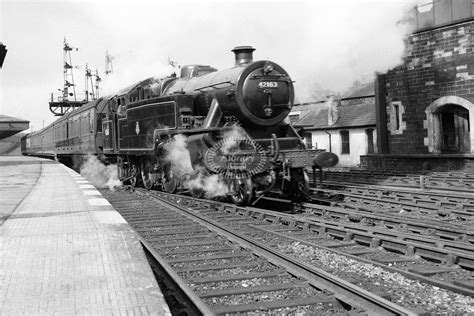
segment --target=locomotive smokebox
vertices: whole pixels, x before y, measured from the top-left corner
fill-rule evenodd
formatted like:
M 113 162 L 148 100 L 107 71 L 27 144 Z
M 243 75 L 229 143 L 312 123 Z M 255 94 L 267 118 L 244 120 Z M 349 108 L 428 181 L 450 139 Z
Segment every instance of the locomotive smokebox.
M 253 60 L 253 51 L 255 51 L 255 49 L 251 46 L 236 46 L 232 51 L 235 55 L 235 66 L 238 66 L 244 64 L 251 63 Z

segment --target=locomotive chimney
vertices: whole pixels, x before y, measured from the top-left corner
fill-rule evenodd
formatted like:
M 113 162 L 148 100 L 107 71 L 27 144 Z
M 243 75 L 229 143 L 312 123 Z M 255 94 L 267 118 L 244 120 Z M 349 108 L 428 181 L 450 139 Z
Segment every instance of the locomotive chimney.
M 232 51 L 235 55 L 235 66 L 236 66 L 249 63 L 253 61 L 253 51 L 255 51 L 255 49 L 251 46 L 236 46 Z

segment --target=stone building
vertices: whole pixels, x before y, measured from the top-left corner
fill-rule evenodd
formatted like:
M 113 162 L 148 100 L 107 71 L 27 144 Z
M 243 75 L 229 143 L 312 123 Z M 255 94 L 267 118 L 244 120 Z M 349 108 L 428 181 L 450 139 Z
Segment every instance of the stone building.
M 469 0 L 436 0 L 422 5 L 416 8 L 417 31 L 407 37 L 407 48 L 403 64 L 378 77 L 376 83 L 376 110 L 378 142 L 378 154 L 368 155 L 361 157 L 362 167 L 391 168 L 404 168 L 459 169 L 474 163 L 474 54 L 473 50 L 474 22 L 474 4 Z

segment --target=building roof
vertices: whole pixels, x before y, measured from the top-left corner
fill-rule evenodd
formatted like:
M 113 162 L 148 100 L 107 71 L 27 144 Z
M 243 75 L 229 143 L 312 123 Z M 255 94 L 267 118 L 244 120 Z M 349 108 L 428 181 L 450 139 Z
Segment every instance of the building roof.
M 23 122 L 29 123 L 29 121 L 27 120 L 20 119 L 13 117 L 8 116 L 0 114 L 0 122 Z
M 0 114 L 0 139 L 4 139 L 5 138 L 13 135 L 29 128 L 29 121 L 16 118 Z
M 354 104 L 335 106 L 338 118 L 333 125 L 329 125 L 328 120 L 329 108 L 324 104 L 316 104 L 312 111 L 308 113 L 300 119 L 293 125 L 296 127 L 303 127 L 306 129 L 318 130 L 316 129 L 332 129 L 351 128 L 365 126 L 375 126 L 376 122 L 375 111 L 375 104 L 373 99 L 364 99 L 367 101 Z

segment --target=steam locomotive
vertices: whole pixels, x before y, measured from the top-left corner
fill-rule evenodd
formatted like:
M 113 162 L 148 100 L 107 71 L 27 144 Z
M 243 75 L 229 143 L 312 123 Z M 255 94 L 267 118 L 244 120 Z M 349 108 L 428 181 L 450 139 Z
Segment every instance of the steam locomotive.
M 187 191 L 196 196 L 223 196 L 238 205 L 246 205 L 268 194 L 277 192 L 293 200 L 302 200 L 308 195 L 309 183 L 306 167 L 333 167 L 338 161 L 337 155 L 321 150 L 308 150 L 301 137 L 285 119 L 293 106 L 294 94 L 293 83 L 286 71 L 276 63 L 267 60 L 253 61 L 253 48 L 249 46 L 240 46 L 233 49 L 235 56 L 235 66 L 221 71 L 209 66 L 191 65 L 182 67 L 179 78 L 175 75 L 159 79 L 149 78 L 120 91 L 114 95 L 90 102 L 60 118 L 48 127 L 25 136 L 22 140 L 22 150 L 24 155 L 49 156 L 69 164 L 74 160 L 87 154 L 94 154 L 107 163 L 117 164 L 120 179 L 134 186 L 141 185 L 148 189 L 155 188 L 169 192 Z

